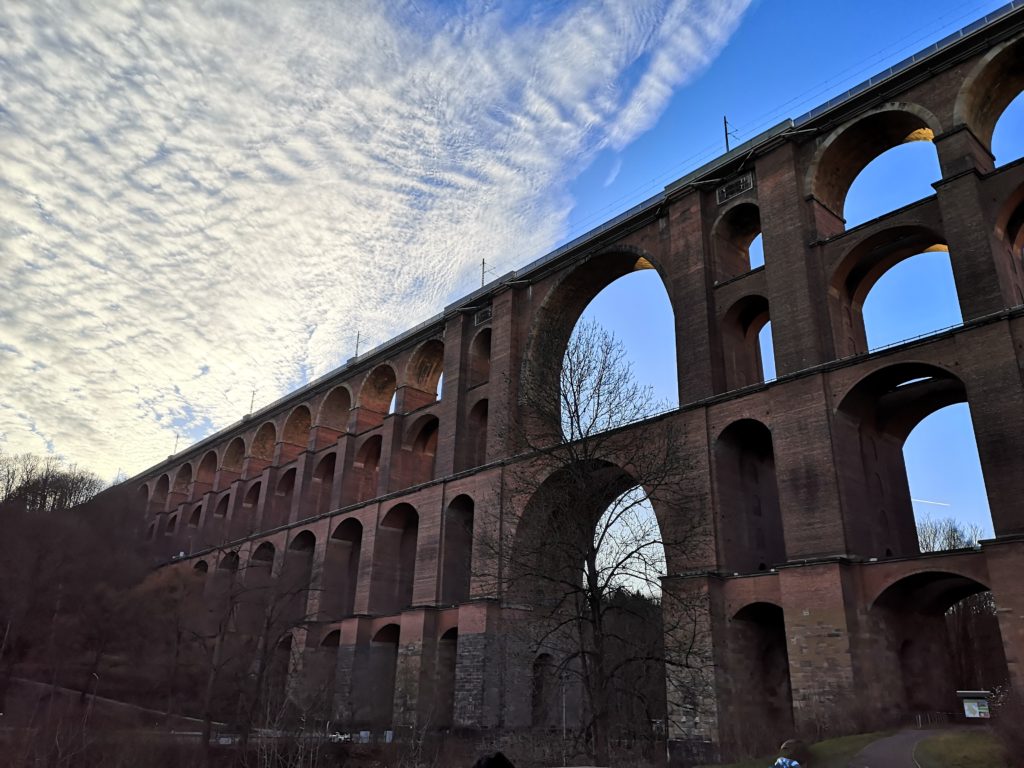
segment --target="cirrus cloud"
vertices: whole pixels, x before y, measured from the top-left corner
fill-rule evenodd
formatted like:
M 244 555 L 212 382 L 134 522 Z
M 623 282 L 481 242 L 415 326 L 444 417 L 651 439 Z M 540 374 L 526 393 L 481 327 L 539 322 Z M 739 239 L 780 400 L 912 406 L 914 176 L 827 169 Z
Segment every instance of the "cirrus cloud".
M 161 4 L 132 0 L 6 4 L 0 20 L 0 268 L 5 294 L 0 313 L 0 448 L 55 452 L 105 475 L 138 471 L 171 453 L 177 432 L 187 442 L 238 419 L 253 397 L 262 404 L 349 358 L 357 330 L 368 347 L 402 331 L 473 287 L 482 257 L 500 273 L 536 258 L 563 237 L 571 202 L 567 184 L 602 147 L 623 148 L 656 121 L 674 90 L 706 66 L 734 29 L 750 0 L 613 0 L 559 4 L 443 4 L 443 9 L 409 3 L 194 0 Z

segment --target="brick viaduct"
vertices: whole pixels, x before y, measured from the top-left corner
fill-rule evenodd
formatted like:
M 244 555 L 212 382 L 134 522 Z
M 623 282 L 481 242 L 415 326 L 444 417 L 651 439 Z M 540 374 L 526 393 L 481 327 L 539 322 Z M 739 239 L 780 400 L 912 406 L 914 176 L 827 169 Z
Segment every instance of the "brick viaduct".
M 685 495 L 655 510 L 663 527 L 682 517 L 711 514 L 716 538 L 700 564 L 669 562 L 665 587 L 706 590 L 716 692 L 694 710 L 670 712 L 670 739 L 679 754 L 696 742 L 727 747 L 737 739 L 736 724 L 763 723 L 777 732 L 839 728 L 857 706 L 890 723 L 916 710 L 955 707 L 945 669 L 943 612 L 974 591 L 992 590 L 1009 681 L 1022 690 L 1024 678 L 1024 160 L 997 167 L 989 147 L 998 117 L 1024 87 L 1024 8 L 1019 1 L 800 118 L 782 124 L 667 187 L 662 193 L 538 261 L 467 296 L 440 315 L 129 481 L 154 554 L 204 573 L 208 592 L 216 579 L 281 578 L 291 571 L 314 581 L 307 610 L 317 620 L 291 637 L 305 663 L 332 681 L 336 716 L 367 727 L 517 728 L 531 726 L 530 692 L 513 685 L 501 653 L 503 602 L 473 575 L 483 528 L 520 519 L 500 490 L 513 449 L 499 425 L 519 409 L 518 390 L 524 372 L 555 364 L 530 353 L 539 334 L 566 340 L 583 308 L 605 286 L 637 268 L 656 268 L 674 310 L 680 407 L 666 416 L 684 428 L 691 467 Z M 996 536 L 973 550 L 920 554 L 901 447 L 922 418 L 949 404 L 969 403 Z M 907 257 L 929 250 L 948 250 L 964 324 L 920 339 L 868 353 L 861 311 L 866 293 L 885 271 Z M 844 200 L 853 180 L 870 161 L 891 148 L 913 139 L 932 142 L 942 171 L 932 195 L 849 230 L 844 227 Z M 778 379 L 764 383 L 756 336 L 770 317 Z M 761 232 L 765 265 L 751 270 L 747 247 Z

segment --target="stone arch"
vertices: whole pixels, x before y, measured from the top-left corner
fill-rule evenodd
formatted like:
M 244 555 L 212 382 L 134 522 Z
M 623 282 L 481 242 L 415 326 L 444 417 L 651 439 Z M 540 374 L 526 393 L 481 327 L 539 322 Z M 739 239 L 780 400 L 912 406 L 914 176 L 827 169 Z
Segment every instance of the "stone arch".
M 229 510 L 231 495 L 230 491 L 221 496 L 214 508 L 214 518 L 225 518 Z
M 1017 300 L 1018 304 L 1024 304 L 1024 260 L 1024 185 L 1020 185 L 1007 199 L 1000 210 L 996 220 L 995 232 L 998 238 L 1004 245 L 1008 252 L 1012 268 L 1018 276 L 1017 285 Z
M 761 232 L 761 224 L 759 208 L 754 202 L 744 201 L 732 205 L 722 212 L 712 228 L 713 255 L 715 266 L 715 279 L 720 283 L 751 271 L 750 246 Z
M 752 294 L 737 300 L 725 313 L 722 320 L 722 351 L 724 360 L 726 389 L 731 390 L 765 381 L 765 363 L 762 359 L 762 352 L 760 342 L 760 333 L 770 320 L 768 299 L 760 295 Z
M 445 730 L 453 725 L 455 701 L 458 646 L 458 628 L 451 628 L 441 635 L 437 644 L 435 672 L 435 683 L 433 687 L 433 691 L 436 714 L 434 726 Z
M 491 327 L 489 326 L 478 331 L 471 341 L 469 348 L 469 364 L 467 374 L 469 388 L 475 387 L 488 381 L 490 377 L 491 359 L 491 342 L 492 334 Z
M 778 734 L 792 733 L 794 726 L 787 641 L 783 608 L 777 604 L 763 601 L 750 603 L 742 607 L 728 620 L 726 644 L 727 664 L 730 670 L 729 709 L 732 714 L 726 726 L 731 732 L 730 743 L 741 749 L 757 754 L 777 747 Z M 750 723 L 759 723 L 762 728 L 752 729 Z
M 153 505 L 158 509 L 164 505 L 169 494 L 170 486 L 170 476 L 166 473 L 159 477 L 155 485 L 152 496 L 150 500 Z
M 354 517 L 347 517 L 337 525 L 328 540 L 324 557 L 324 577 L 322 607 L 322 620 L 331 621 L 350 616 L 354 612 L 359 576 L 363 535 L 363 527 L 360 521 Z
M 197 528 L 200 526 L 203 508 L 204 504 L 199 503 L 192 508 L 189 519 L 187 524 L 189 528 Z
M 443 372 L 444 358 L 444 343 L 439 339 L 429 339 L 421 344 L 412 355 L 407 366 L 405 374 L 405 384 L 431 396 L 436 394 L 439 380 Z
M 266 461 L 271 461 L 273 458 L 274 450 L 277 440 L 277 430 L 275 424 L 271 421 L 266 421 L 257 431 L 250 447 L 251 455 L 255 458 Z
M 193 567 L 193 571 L 199 574 L 207 574 L 209 570 L 209 563 L 205 560 L 200 560 L 195 563 Z
M 254 530 L 256 519 L 260 504 L 263 485 L 261 481 L 256 481 L 249 485 L 243 496 L 241 505 L 237 510 L 231 523 L 231 535 L 235 537 L 246 535 Z
M 358 403 L 361 408 L 377 416 L 369 421 L 378 424 L 382 422 L 384 416 L 388 413 L 390 403 L 396 392 L 397 384 L 397 378 L 394 370 L 389 364 L 381 364 L 374 368 L 366 377 L 360 389 Z
M 557 723 L 557 700 L 560 684 L 560 670 L 553 656 L 548 653 L 539 653 L 533 660 L 531 666 L 531 714 L 530 725 L 535 728 L 547 728 L 554 727 Z
M 239 630 L 246 634 L 255 634 L 261 631 L 265 621 L 275 574 L 274 565 L 277 554 L 276 547 L 270 541 L 263 541 L 252 550 L 245 567 L 244 576 L 245 589 L 239 607 Z
M 317 540 L 315 534 L 308 529 L 303 529 L 289 540 L 284 556 L 279 582 L 279 590 L 285 602 L 284 608 L 284 616 L 288 624 L 294 624 L 312 617 L 307 616 L 307 604 L 311 591 Z
M 523 359 L 523 386 L 530 386 L 530 381 L 542 381 L 561 369 L 562 360 L 571 335 L 588 304 L 605 288 L 620 278 L 633 272 L 646 269 L 656 269 L 671 303 L 671 294 L 666 274 L 654 256 L 643 249 L 620 244 L 601 251 L 574 265 L 548 292 L 534 315 Z M 558 393 L 556 389 L 548 395 L 557 400 Z M 552 388 L 536 387 L 544 392 Z M 550 412 L 558 413 L 557 407 Z
M 913 361 L 892 364 L 878 369 L 860 379 L 838 400 L 832 432 L 837 454 L 847 457 L 838 475 L 849 551 L 865 556 L 908 556 L 918 554 L 917 532 L 902 446 L 910 433 L 924 418 L 947 406 L 968 401 L 966 386 L 956 374 L 934 364 Z
M 564 584 L 580 582 L 583 564 L 592 560 L 596 546 L 594 530 L 610 506 L 630 491 L 636 489 L 650 502 L 660 533 L 650 542 L 664 547 L 667 572 L 683 571 L 687 547 L 682 543 L 686 533 L 672 523 L 656 493 L 649 493 L 632 474 L 607 459 L 587 459 L 558 468 L 531 488 L 536 488 L 529 497 L 512 538 L 507 565 L 510 598 L 515 601 L 544 607 L 554 615 L 565 601 L 576 597 L 565 590 Z
M 177 512 L 168 516 L 165 524 L 164 533 L 166 536 L 170 536 L 174 535 L 177 525 L 178 517 Z
M 475 507 L 473 499 L 465 494 L 460 494 L 450 502 L 444 512 L 441 575 L 441 602 L 446 605 L 457 604 L 469 599 L 470 592 L 473 546 L 473 532 Z
M 149 507 L 150 495 L 149 484 L 144 483 L 138 487 L 135 496 L 135 506 L 141 513 L 146 513 Z
M 218 465 L 217 453 L 213 450 L 209 450 L 204 455 L 199 464 L 196 475 L 196 482 L 211 486 L 214 481 Z
M 719 435 L 714 444 L 714 476 L 717 493 L 717 531 L 719 562 L 727 571 L 747 573 L 766 570 L 785 561 L 786 555 L 771 430 L 758 420 L 742 419 L 729 424 Z
M 241 473 L 246 453 L 245 441 L 240 435 L 231 440 L 224 453 L 224 457 L 222 463 L 222 468 L 232 472 Z
M 373 682 L 369 687 L 370 695 L 368 724 L 374 727 L 383 728 L 389 727 L 393 721 L 393 715 L 400 634 L 400 626 L 396 624 L 388 624 L 377 631 L 370 642 L 368 662 L 364 680 Z
M 184 463 L 178 470 L 175 476 L 174 486 L 173 490 L 178 493 L 185 493 L 188 491 L 193 479 L 193 469 L 191 463 Z
M 332 451 L 321 458 L 314 470 L 312 477 L 311 497 L 314 514 L 319 515 L 327 513 L 331 509 L 334 488 L 337 460 L 337 454 Z
M 299 405 L 293 409 L 285 422 L 282 434 L 282 440 L 291 445 L 305 447 L 309 441 L 309 434 L 311 427 L 311 416 L 309 408 L 304 405 Z
M 377 529 L 373 558 L 373 577 L 371 585 L 372 611 L 385 615 L 396 613 L 411 606 L 413 602 L 418 539 L 419 516 L 415 508 L 407 503 L 400 503 L 391 508 L 384 516 Z
M 435 464 L 439 431 L 439 419 L 432 414 L 425 414 L 415 421 L 406 432 L 406 439 L 409 452 L 407 474 L 407 485 L 414 485 L 427 482 L 435 478 Z
M 291 467 L 279 476 L 274 488 L 274 494 L 271 506 L 272 508 L 270 519 L 264 524 L 263 528 L 274 527 L 287 524 L 290 520 L 293 501 L 297 485 L 297 467 Z
M 836 345 L 840 357 L 868 352 L 868 341 L 863 316 L 864 302 L 871 290 L 882 276 L 897 264 L 917 254 L 935 252 L 949 252 L 944 235 L 927 226 L 917 225 L 903 225 L 882 230 L 857 242 L 840 258 L 829 279 L 829 299 Z
M 969 576 L 945 568 L 906 575 L 891 582 L 871 601 L 867 614 L 867 637 L 874 641 L 870 651 L 879 673 L 873 676 L 874 685 L 881 689 L 884 681 L 902 681 L 902 686 L 886 685 L 888 696 L 876 700 L 886 702 L 885 713 L 893 721 L 914 712 L 954 711 L 959 707 L 955 692 L 958 688 L 977 690 L 1004 684 L 1008 677 L 1005 653 L 993 602 L 988 604 L 984 620 L 976 623 L 976 636 L 959 652 L 973 658 L 956 660 L 953 653 L 956 644 L 950 632 L 952 608 L 965 600 L 989 591 L 987 585 Z
M 913 141 L 933 141 L 935 136 L 942 133 L 942 125 L 936 116 L 920 105 L 903 102 L 891 102 L 875 108 L 838 127 L 821 141 L 808 170 L 806 184 L 810 194 L 841 221 L 843 217 L 846 196 L 855 179 L 873 160 L 894 147 Z
M 240 561 L 238 552 L 234 551 L 223 553 L 217 564 L 217 569 L 234 573 L 238 570 Z
M 340 385 L 330 391 L 321 405 L 317 422 L 318 426 L 324 426 L 342 432 L 347 430 L 352 401 L 351 394 L 346 386 Z
M 966 125 L 986 150 L 991 153 L 993 132 L 1000 117 L 1013 100 L 1024 90 L 1024 35 L 995 46 L 982 57 L 966 77 L 957 96 L 954 108 L 954 121 L 956 125 Z
M 460 441 L 458 445 L 457 469 L 460 471 L 477 467 L 487 463 L 487 442 L 489 407 L 489 402 L 487 398 L 482 398 L 476 402 L 470 410 L 467 417 L 465 439 Z
M 355 488 L 355 501 L 364 501 L 374 497 L 378 494 L 379 474 L 379 465 L 381 460 L 382 442 L 382 435 L 370 435 L 357 449 L 353 464 L 353 480 Z

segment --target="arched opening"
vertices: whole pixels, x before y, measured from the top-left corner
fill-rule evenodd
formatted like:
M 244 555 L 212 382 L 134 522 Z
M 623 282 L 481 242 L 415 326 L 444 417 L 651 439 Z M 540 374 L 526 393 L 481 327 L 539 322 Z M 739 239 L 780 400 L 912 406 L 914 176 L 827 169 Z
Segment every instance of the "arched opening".
M 766 381 L 766 369 L 774 373 L 774 353 L 770 346 L 770 334 L 767 339 L 769 348 L 765 359 L 764 339 L 762 333 L 769 323 L 769 307 L 767 299 L 758 295 L 751 295 L 737 301 L 725 314 L 722 321 L 722 342 L 725 372 L 726 389 L 731 390 Z
M 661 274 L 649 254 L 638 249 L 619 247 L 592 256 L 560 281 L 544 298 L 534 316 L 519 393 L 520 402 L 529 417 L 525 424 L 528 430 L 557 431 L 561 420 L 562 382 L 551 374 L 555 371 L 564 372 L 566 354 L 574 335 L 579 339 L 581 329 L 598 325 L 621 341 L 622 357 L 631 364 L 636 381 L 651 386 L 655 406 L 674 407 L 679 401 L 679 385 L 676 371 L 675 318 Z M 621 312 L 624 306 L 630 307 L 630 313 Z
M 918 541 L 912 498 L 945 503 L 945 498 L 928 498 L 939 489 L 961 484 L 968 488 L 978 485 L 971 482 L 971 465 L 977 466 L 977 446 L 973 434 L 959 433 L 961 445 L 926 445 L 925 477 L 934 476 L 934 467 L 945 467 L 950 474 L 940 485 L 924 486 L 912 496 L 904 448 L 910 435 L 926 418 L 951 406 L 960 405 L 961 416 L 967 416 L 967 393 L 963 382 L 950 371 L 923 363 L 899 363 L 874 372 L 858 382 L 840 402 L 833 428 L 834 440 L 840 455 L 845 457 L 839 476 L 843 504 L 847 544 L 851 552 L 864 556 L 907 556 L 918 554 Z M 964 467 L 951 456 L 940 460 L 938 454 L 958 451 Z M 987 506 L 983 495 L 966 502 L 967 506 Z M 925 425 L 923 435 L 929 434 L 929 425 Z
M 214 510 L 214 517 L 219 518 L 224 518 L 228 514 L 230 499 L 230 492 L 221 497 L 217 503 Z
M 1020 187 L 1009 197 L 996 221 L 996 233 L 1006 249 L 1012 269 L 1019 276 L 1017 288 L 1016 303 L 1024 306 L 1024 187 Z
M 885 215 L 917 201 L 935 195 L 933 184 L 942 178 L 937 154 L 927 134 L 921 133 L 922 138 L 910 140 L 881 154 L 866 166 L 851 184 L 845 202 L 846 227 L 850 228 Z
M 728 725 L 731 735 L 728 740 L 740 753 L 759 754 L 777 748 L 779 735 L 793 733 L 792 697 L 784 616 L 781 606 L 758 601 L 746 606 L 736 613 L 728 623 L 727 660 L 731 685 L 729 710 L 732 714 Z
M 286 550 L 281 574 L 279 591 L 286 602 L 285 617 L 288 624 L 293 624 L 311 617 L 307 617 L 307 604 L 310 594 L 316 546 L 316 537 L 310 530 L 304 530 L 290 541 Z
M 343 386 L 338 386 L 331 390 L 321 406 L 318 424 L 340 432 L 346 432 L 351 408 L 351 396 L 347 388 Z
M 240 437 L 235 437 L 229 444 L 225 451 L 222 466 L 226 470 L 237 473 L 242 471 L 245 454 L 245 445 L 244 440 Z
M 870 637 L 874 639 L 873 658 L 881 673 L 876 679 L 886 681 L 887 696 L 873 700 L 885 702 L 884 713 L 891 722 L 904 722 L 910 713 L 956 712 L 960 707 L 956 690 L 991 690 L 1006 683 L 1008 676 L 1006 658 L 993 600 L 985 585 L 965 575 L 942 571 L 929 571 L 908 576 L 887 587 L 874 602 L 869 611 Z
M 881 212 L 868 199 L 863 206 L 855 203 L 853 211 L 847 211 L 847 199 L 854 182 L 871 163 L 894 148 L 914 142 L 933 142 L 936 131 L 942 131 L 935 117 L 919 106 L 910 104 L 887 104 L 852 122 L 840 127 L 824 140 L 810 171 L 811 191 L 815 201 L 836 217 L 829 226 L 819 220 L 819 235 L 825 237 L 840 233 L 843 228 L 865 220 L 862 216 L 872 218 L 893 208 L 887 207 Z M 922 184 L 928 183 L 927 195 L 934 193 L 929 184 L 941 177 L 936 161 L 930 172 L 916 173 Z M 919 199 L 924 188 L 901 184 L 895 185 L 908 190 Z M 874 166 L 866 181 L 883 170 L 887 160 Z M 882 205 L 889 206 L 900 202 L 889 197 Z M 928 151 L 935 157 L 934 148 L 929 146 Z
M 239 627 L 244 634 L 256 634 L 260 631 L 267 616 L 267 609 L 273 578 L 273 569 L 276 552 L 274 545 L 269 542 L 263 542 L 250 554 L 244 573 L 244 590 L 239 597 Z
M 242 499 L 241 507 L 237 511 L 231 523 L 232 536 L 236 537 L 245 535 L 253 531 L 256 524 L 262 489 L 262 483 L 258 481 L 251 484 Z
M 901 226 L 879 232 L 859 243 L 838 263 L 830 282 L 829 298 L 837 351 L 840 357 L 863 353 L 882 345 L 943 328 L 962 321 L 947 248 L 941 234 L 921 226 Z M 893 280 L 886 279 L 868 307 L 868 296 L 893 268 L 908 260 L 909 271 L 893 272 Z M 870 310 L 871 337 L 869 342 L 865 312 Z
M 191 463 L 186 463 L 180 467 L 175 477 L 174 488 L 174 492 L 179 493 L 187 493 L 192 482 L 193 473 Z
M 355 501 L 363 501 L 374 497 L 378 494 L 379 480 L 379 467 L 382 445 L 382 436 L 374 435 L 365 440 L 358 450 L 353 465 L 353 470 L 355 490 Z
M 151 503 L 155 511 L 162 511 L 165 506 L 169 494 L 170 482 L 168 474 L 161 475 L 156 484 L 152 496 Z
M 369 706 L 369 725 L 379 728 L 386 728 L 392 725 L 400 632 L 400 627 L 396 624 L 389 624 L 382 628 L 375 634 L 370 643 L 369 656 L 365 680 L 373 683 L 367 687 L 371 700 Z
M 287 634 L 275 644 L 267 666 L 266 699 L 261 710 L 267 718 L 267 725 L 275 723 L 284 711 L 288 693 L 288 686 L 289 672 L 292 664 L 293 642 L 291 634 Z
M 211 450 L 206 453 L 199 465 L 196 476 L 196 481 L 211 487 L 214 481 L 217 469 L 217 457 L 216 452 Z
M 460 441 L 457 470 L 461 471 L 483 465 L 487 462 L 487 441 L 489 404 L 487 399 L 481 399 L 473 405 L 468 415 L 466 440 Z
M 359 396 L 359 406 L 366 412 L 362 419 L 366 428 L 382 423 L 384 416 L 395 411 L 393 403 L 396 396 L 397 377 L 393 369 L 388 365 L 380 365 L 373 369 L 363 383 Z
M 178 518 L 177 514 L 172 514 L 167 517 L 164 532 L 165 536 L 172 536 L 175 532 Z
M 415 576 L 419 517 L 412 505 L 402 503 L 391 508 L 381 521 L 376 536 L 372 589 L 372 611 L 385 615 L 396 613 L 412 606 Z
M 1008 134 L 1004 135 L 1015 145 L 1008 148 L 1001 144 L 997 145 L 995 133 L 1005 130 L 1000 123 L 1009 118 L 1008 129 L 1012 130 L 1013 121 L 1019 118 L 1020 95 L 1024 89 L 1024 37 L 1019 37 L 996 46 L 986 54 L 965 80 L 957 99 L 954 112 L 956 124 L 966 124 L 983 147 L 992 151 L 998 164 L 1002 165 L 1020 156 L 1020 132 L 1015 142 Z
M 223 571 L 233 573 L 237 572 L 239 565 L 239 556 L 237 552 L 228 552 L 223 555 L 218 562 L 217 569 Z
M 148 485 L 144 484 L 137 489 L 135 496 L 134 507 L 139 513 L 144 515 L 147 513 L 149 505 L 149 489 Z
M 194 572 L 204 575 L 208 573 L 209 568 L 209 564 L 204 560 L 198 560 L 193 567 Z
M 530 607 L 519 620 L 516 632 L 534 643 L 525 650 L 553 656 L 566 676 L 567 723 L 576 728 L 582 712 L 588 712 L 589 737 L 599 754 L 613 727 L 653 740 L 652 720 L 663 719 L 666 711 L 663 600 L 675 598 L 661 593 L 660 579 L 665 575 L 670 550 L 676 563 L 687 548 L 685 525 L 662 529 L 654 510 L 658 489 L 639 486 L 632 475 L 605 461 L 586 461 L 565 466 L 550 475 L 530 497 L 514 535 L 506 567 L 508 601 Z M 533 723 L 544 725 L 546 715 L 537 704 L 546 701 L 550 671 L 534 667 Z M 511 694 L 524 697 L 520 705 L 526 710 L 525 691 Z M 526 665 L 534 659 L 526 652 L 521 658 Z
M 718 544 L 720 564 L 726 571 L 748 573 L 768 569 L 786 560 L 785 548 L 771 431 L 763 424 L 749 418 L 732 423 L 719 435 L 714 451 L 714 474 L 718 500 Z
M 423 343 L 412 356 L 408 365 L 406 386 L 416 391 L 406 393 L 406 411 L 414 410 L 438 399 L 440 380 L 443 373 L 444 355 L 444 345 L 439 339 L 432 339 Z
M 315 514 L 320 515 L 324 514 L 330 510 L 333 493 L 336 468 L 336 453 L 329 453 L 317 464 L 312 477 L 312 489 L 311 493 Z
M 336 681 L 336 672 L 341 636 L 340 630 L 334 630 L 327 633 L 319 644 L 307 658 L 305 687 L 312 702 L 312 710 L 327 720 L 332 719 L 334 711 L 334 697 Z
M 565 352 L 572 352 L 577 344 L 584 356 L 600 358 L 601 340 L 588 339 L 587 326 L 594 323 L 607 334 L 618 340 L 622 363 L 629 366 L 634 381 L 642 387 L 650 387 L 648 402 L 650 412 L 666 410 L 679 404 L 679 384 L 677 375 L 674 312 L 660 274 L 645 260 L 647 264 L 609 284 L 588 304 L 574 328 Z M 562 377 L 561 388 L 566 386 L 566 354 L 562 355 L 561 365 Z M 630 307 L 629 312 L 623 312 L 623 307 Z
M 769 319 L 762 327 L 758 334 L 758 345 L 760 350 L 763 379 L 767 383 L 775 380 L 777 373 L 774 356 L 774 343 L 771 322 Z
M 146 537 L 146 541 L 151 541 L 155 538 L 156 534 L 156 522 L 154 521 L 149 524 L 147 530 Z
M 453 725 L 454 719 L 455 689 L 457 662 L 458 632 L 457 628 L 451 628 L 442 635 L 438 642 L 434 694 L 436 706 L 435 726 L 440 729 L 448 729 Z
M 716 281 L 723 282 L 748 272 L 756 266 L 755 261 L 764 264 L 763 248 L 761 244 L 761 225 L 759 209 L 756 204 L 746 202 L 732 206 L 717 221 L 712 231 L 713 250 L 716 272 Z
M 997 122 L 994 130 L 992 142 L 992 150 L 997 168 L 1024 157 L 1024 110 L 1024 93 L 1021 93 L 1010 103 Z
M 439 430 L 439 421 L 437 417 L 430 415 L 418 420 L 412 427 L 412 431 L 415 436 L 410 447 L 408 459 L 407 479 L 409 486 L 431 481 L 435 475 L 435 463 Z
M 470 346 L 468 377 L 468 388 L 474 387 L 487 382 L 490 376 L 491 340 L 491 327 L 486 327 L 479 331 L 473 339 Z
M 303 405 L 295 408 L 286 420 L 282 435 L 283 441 L 294 446 L 305 447 L 309 441 L 309 434 L 311 427 L 311 416 L 308 408 Z
M 333 621 L 352 615 L 355 609 L 355 600 L 357 592 L 363 529 L 361 524 L 356 518 L 347 518 L 337 526 L 327 543 L 324 564 L 324 578 L 322 604 L 322 620 Z
M 880 276 L 870 289 L 863 301 L 862 313 L 866 338 L 869 351 L 961 324 L 963 321 L 948 251 L 941 245 L 932 250 L 912 256 L 900 262 Z
M 558 667 L 551 655 L 546 653 L 541 653 L 533 660 L 531 674 L 531 725 L 536 728 L 542 728 L 546 729 L 555 727 L 560 721 L 558 717 L 558 698 L 560 690 L 560 675 Z
M 277 431 L 273 422 L 266 422 L 258 430 L 253 440 L 251 448 L 251 453 L 254 458 L 264 461 L 272 461 L 276 442 Z
M 194 506 L 191 512 L 188 522 L 189 528 L 195 529 L 199 528 L 203 507 L 201 503 Z
M 474 503 L 469 496 L 462 494 L 453 499 L 445 511 L 443 523 L 443 540 L 441 602 L 445 605 L 451 605 L 463 602 L 469 598 L 470 588 L 473 543 Z
M 267 528 L 277 527 L 286 524 L 290 521 L 297 475 L 297 470 L 293 467 L 282 474 L 279 478 L 275 487 L 272 513 L 263 527 Z
M 937 512 L 942 516 L 951 516 L 967 529 L 977 531 L 978 536 L 965 546 L 973 546 L 978 538 L 989 538 L 994 535 L 990 510 L 969 405 L 965 403 L 956 403 L 937 410 L 924 418 L 911 430 L 902 447 L 909 490 L 919 534 L 922 522 L 933 518 Z

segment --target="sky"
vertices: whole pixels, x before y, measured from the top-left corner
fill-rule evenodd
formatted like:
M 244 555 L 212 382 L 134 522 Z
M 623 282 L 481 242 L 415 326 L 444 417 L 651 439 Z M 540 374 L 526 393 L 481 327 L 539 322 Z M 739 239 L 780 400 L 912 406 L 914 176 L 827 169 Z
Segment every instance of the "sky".
M 727 115 L 737 142 L 814 106 L 1002 4 L 937 0 L 927 7 L 880 2 L 814 3 L 804 0 L 619 0 L 535 3 L 321 2 L 235 0 L 58 2 L 7 0 L 0 11 L 0 281 L 0 450 L 58 454 L 107 478 L 137 472 L 337 366 L 353 355 L 358 332 L 361 352 L 407 329 L 478 286 L 484 258 L 491 278 L 523 265 L 635 204 L 723 150 L 722 115 Z M 637 330 L 665 326 L 657 296 L 626 319 L 614 291 L 644 297 L 653 273 L 620 280 L 591 310 L 627 340 L 639 377 L 674 398 L 672 338 Z M 875 345 L 959 322 L 928 295 L 932 326 L 916 330 L 897 320 L 909 289 L 922 286 L 911 260 L 891 271 L 904 280 L 880 283 L 868 300 L 886 320 L 867 323 Z M 911 449 L 925 423 L 907 445 L 914 495 L 979 516 L 984 493 L 941 486 L 942 471 L 916 470 Z M 863 193 L 866 207 L 891 205 L 891 186 L 877 181 Z M 1024 135 L 1019 101 L 999 129 L 1004 135 Z

